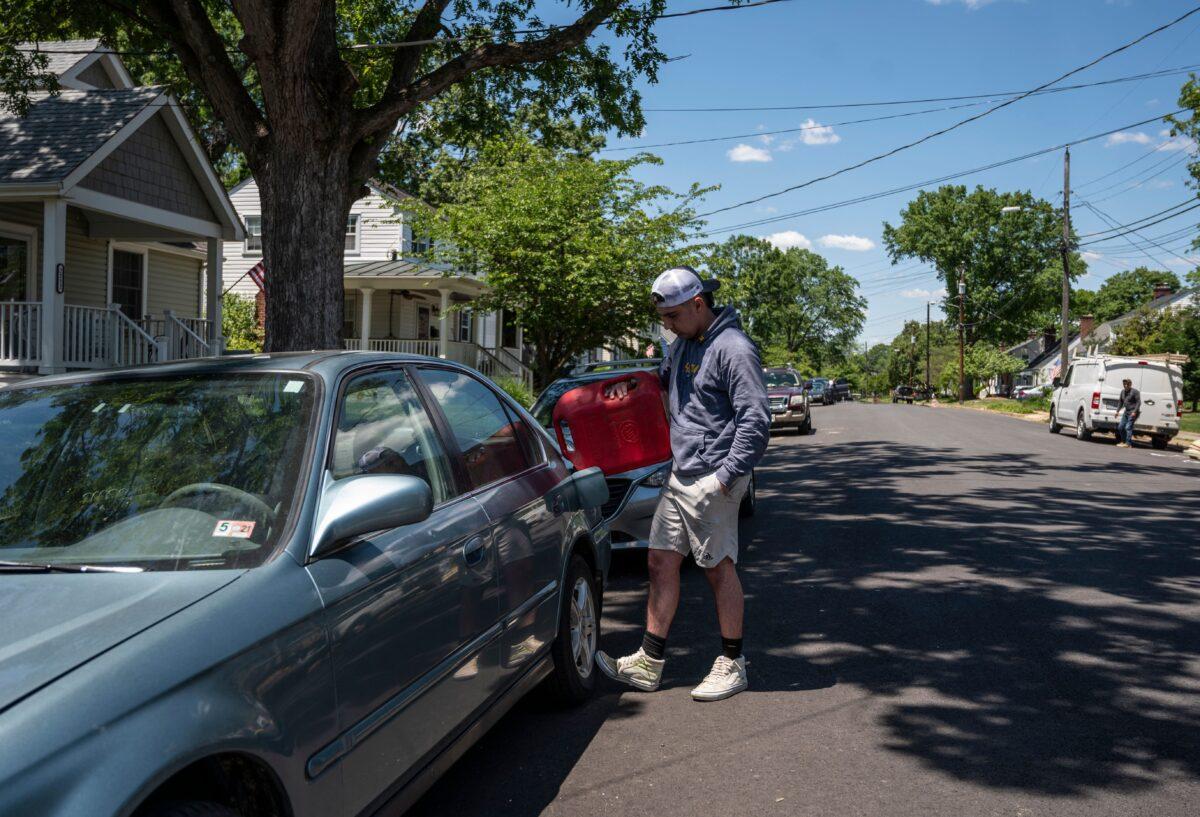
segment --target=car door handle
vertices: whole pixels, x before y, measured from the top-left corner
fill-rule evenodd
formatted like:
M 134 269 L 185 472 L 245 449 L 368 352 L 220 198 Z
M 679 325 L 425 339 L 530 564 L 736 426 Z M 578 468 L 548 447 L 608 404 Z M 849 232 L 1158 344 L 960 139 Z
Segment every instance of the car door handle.
M 476 566 L 484 559 L 486 542 L 484 537 L 477 536 L 467 541 L 463 546 L 462 553 L 464 560 L 468 566 Z

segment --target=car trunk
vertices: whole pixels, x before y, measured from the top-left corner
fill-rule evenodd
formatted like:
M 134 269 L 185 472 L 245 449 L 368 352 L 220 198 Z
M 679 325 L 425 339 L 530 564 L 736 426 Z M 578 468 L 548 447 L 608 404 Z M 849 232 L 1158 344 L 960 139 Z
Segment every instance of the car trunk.
M 1119 395 L 1122 389 L 1122 381 L 1128 378 L 1140 393 L 1142 402 L 1141 414 L 1134 426 L 1140 430 L 1178 429 L 1177 405 L 1182 396 L 1182 385 L 1179 373 L 1166 364 L 1154 361 L 1109 362 L 1106 369 L 1104 404 L 1107 409 L 1111 403 L 1114 410 L 1120 405 L 1114 394 Z

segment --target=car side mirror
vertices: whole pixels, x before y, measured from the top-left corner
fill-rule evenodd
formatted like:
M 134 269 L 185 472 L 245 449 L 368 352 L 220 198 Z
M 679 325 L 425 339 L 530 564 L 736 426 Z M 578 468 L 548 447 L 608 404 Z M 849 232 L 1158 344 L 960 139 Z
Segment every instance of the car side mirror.
M 1061 387 L 1062 381 L 1061 377 L 1054 377 L 1051 385 L 1055 388 Z
M 558 511 L 576 511 L 588 508 L 598 508 L 608 501 L 610 497 L 608 485 L 603 473 L 598 467 L 593 466 L 573 473 L 552 489 L 547 496 L 550 506 Z
M 427 519 L 432 511 L 432 490 L 427 482 L 415 476 L 377 474 L 354 476 L 338 481 L 327 487 L 319 505 L 310 554 L 311 558 L 323 558 L 353 539 L 369 533 L 416 523 Z

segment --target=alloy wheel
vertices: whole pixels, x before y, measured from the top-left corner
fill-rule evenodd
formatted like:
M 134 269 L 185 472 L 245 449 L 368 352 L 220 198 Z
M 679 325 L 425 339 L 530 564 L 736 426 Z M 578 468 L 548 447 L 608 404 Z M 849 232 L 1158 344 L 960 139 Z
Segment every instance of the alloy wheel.
M 580 677 L 587 678 L 592 674 L 596 647 L 597 631 L 594 600 L 590 584 L 586 578 L 578 577 L 572 590 L 570 610 L 570 635 L 572 655 Z

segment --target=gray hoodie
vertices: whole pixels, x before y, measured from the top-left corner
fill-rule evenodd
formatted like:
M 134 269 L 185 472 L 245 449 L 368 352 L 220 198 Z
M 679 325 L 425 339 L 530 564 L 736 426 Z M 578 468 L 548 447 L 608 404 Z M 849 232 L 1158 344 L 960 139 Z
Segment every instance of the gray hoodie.
M 705 334 L 695 340 L 675 339 L 660 369 L 660 377 L 670 396 L 670 433 L 675 473 L 685 477 L 715 473 L 721 483 L 728 486 L 735 478 L 747 475 L 762 457 L 769 438 L 770 416 L 760 357 L 755 346 L 742 330 L 737 310 L 727 306 L 715 310 L 716 318 Z

